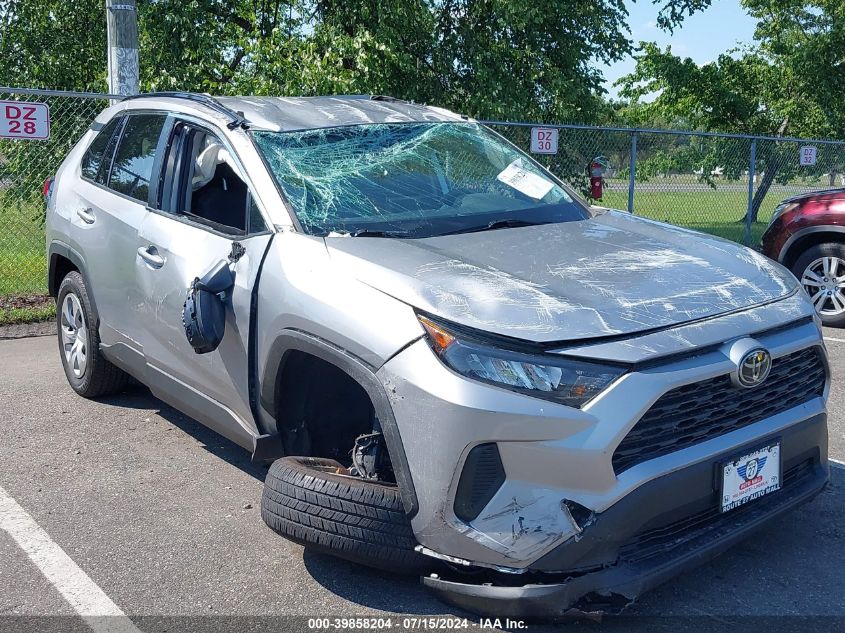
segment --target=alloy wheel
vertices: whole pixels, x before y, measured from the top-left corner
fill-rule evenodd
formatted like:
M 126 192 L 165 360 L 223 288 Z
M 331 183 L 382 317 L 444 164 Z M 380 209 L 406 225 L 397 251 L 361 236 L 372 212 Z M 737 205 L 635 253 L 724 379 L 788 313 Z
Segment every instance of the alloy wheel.
M 76 378 L 81 378 L 85 373 L 87 364 L 88 340 L 85 318 L 80 301 L 74 293 L 68 293 L 65 297 L 61 307 L 60 324 L 65 363 L 71 370 Z
M 833 317 L 845 314 L 845 261 L 835 256 L 818 258 L 810 263 L 804 271 L 801 280 L 801 284 L 810 296 L 816 310 L 820 315 Z

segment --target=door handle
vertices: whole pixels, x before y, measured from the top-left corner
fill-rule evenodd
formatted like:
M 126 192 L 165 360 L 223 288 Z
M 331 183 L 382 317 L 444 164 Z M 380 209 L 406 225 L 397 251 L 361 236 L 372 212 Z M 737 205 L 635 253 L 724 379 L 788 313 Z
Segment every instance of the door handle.
M 79 218 L 83 220 L 86 224 L 93 224 L 96 219 L 91 208 L 77 210 L 77 214 Z
M 139 247 L 137 250 L 138 255 L 149 265 L 155 268 L 161 268 L 165 262 L 165 258 L 159 255 L 155 246 L 150 245 L 146 247 Z

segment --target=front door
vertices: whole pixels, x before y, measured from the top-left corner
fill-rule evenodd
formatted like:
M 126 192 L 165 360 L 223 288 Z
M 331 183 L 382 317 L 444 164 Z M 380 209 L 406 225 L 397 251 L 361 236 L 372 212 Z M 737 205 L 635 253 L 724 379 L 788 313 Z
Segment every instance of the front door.
M 249 445 L 257 431 L 250 408 L 248 384 L 248 352 L 252 291 L 270 236 L 254 207 L 250 194 L 229 151 L 214 133 L 192 125 L 177 123 L 173 130 L 165 163 L 162 192 L 157 209 L 149 210 L 142 222 L 138 235 L 136 268 L 138 297 L 143 325 L 140 330 L 147 367 L 147 382 L 156 394 L 242 445 Z M 191 282 L 228 258 L 236 242 L 243 247 L 243 253 L 231 265 L 235 275 L 235 286 L 227 302 L 225 335 L 218 349 L 206 354 L 196 354 L 187 340 L 182 322 L 182 309 Z

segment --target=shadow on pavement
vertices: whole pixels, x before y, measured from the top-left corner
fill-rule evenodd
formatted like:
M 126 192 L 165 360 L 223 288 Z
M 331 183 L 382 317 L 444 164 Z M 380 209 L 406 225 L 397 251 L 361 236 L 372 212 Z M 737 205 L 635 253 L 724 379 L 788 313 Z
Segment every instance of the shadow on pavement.
M 99 399 L 100 403 L 116 407 L 135 409 L 156 409 L 155 413 L 199 442 L 205 450 L 211 453 L 247 474 L 262 482 L 266 477 L 267 467 L 251 463 L 250 453 L 244 449 L 158 399 L 144 386 L 133 382 L 124 392 Z
M 450 613 L 458 617 L 475 618 L 468 613 L 457 610 L 440 602 L 424 588 L 417 576 L 396 575 L 372 569 L 324 554 L 305 549 L 303 553 L 303 560 L 305 568 L 314 579 L 327 590 L 347 600 L 369 608 L 383 610 L 391 613 L 419 615 L 439 615 Z

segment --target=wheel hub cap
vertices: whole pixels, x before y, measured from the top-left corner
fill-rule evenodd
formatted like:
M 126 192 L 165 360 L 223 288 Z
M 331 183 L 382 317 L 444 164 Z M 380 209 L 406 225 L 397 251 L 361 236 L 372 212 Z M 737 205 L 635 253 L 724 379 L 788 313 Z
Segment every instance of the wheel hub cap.
M 81 378 L 85 373 L 87 362 L 87 354 L 88 348 L 86 323 L 80 301 L 75 294 L 69 293 L 65 297 L 61 307 L 60 320 L 61 336 L 65 362 L 76 378 Z
M 801 281 L 802 285 L 809 295 L 817 312 L 824 316 L 837 316 L 845 314 L 845 262 L 837 257 L 824 257 L 811 262 L 804 271 Z

